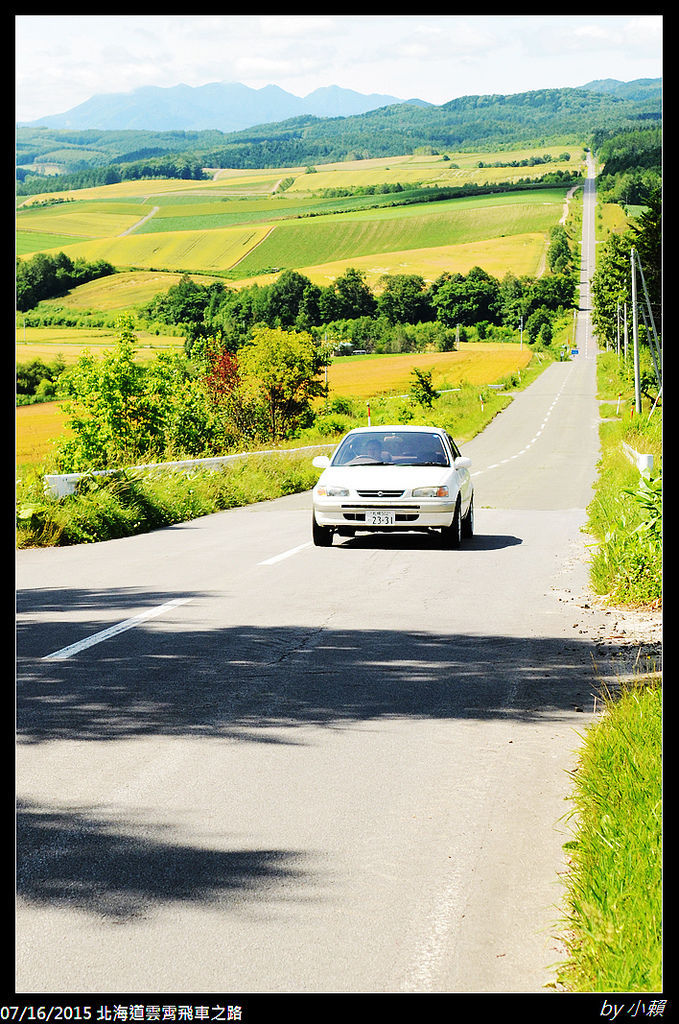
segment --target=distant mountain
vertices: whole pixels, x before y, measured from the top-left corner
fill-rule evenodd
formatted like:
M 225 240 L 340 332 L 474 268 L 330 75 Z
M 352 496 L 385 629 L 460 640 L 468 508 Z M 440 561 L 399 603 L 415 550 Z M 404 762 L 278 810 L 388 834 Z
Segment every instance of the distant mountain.
M 355 114 L 302 113 L 228 132 L 214 128 L 150 130 L 139 126 L 121 129 L 58 128 L 37 124 L 16 127 L 17 190 L 19 194 L 87 187 L 126 179 L 156 177 L 197 177 L 204 168 L 301 167 L 327 163 L 416 153 L 447 154 L 464 150 L 488 151 L 533 146 L 536 152 L 548 144 L 589 145 L 596 150 L 610 136 L 639 129 L 662 129 L 662 81 L 644 79 L 625 83 L 611 80 L 592 82 L 585 87 L 539 90 L 516 94 L 463 96 L 438 106 L 417 100 L 399 101 Z M 277 116 L 285 110 L 290 95 L 273 85 L 257 91 L 235 84 L 227 88 L 232 97 L 239 94 L 241 121 Z M 207 118 L 211 95 L 224 97 L 225 86 L 213 85 L 194 90 L 182 85 L 171 90 L 141 89 L 127 96 L 150 96 L 155 100 L 204 98 L 203 118 Z M 319 110 L 337 109 L 335 100 L 382 103 L 388 96 L 369 97 L 332 87 L 318 90 L 304 100 Z M 266 115 L 253 111 L 263 94 L 268 104 Z M 199 123 L 194 103 L 192 107 L 193 124 Z M 113 98 L 93 97 L 89 104 Z
M 639 79 L 628 82 L 612 79 L 604 79 L 593 81 L 580 87 L 584 90 L 615 95 L 622 98 L 629 97 L 640 98 L 645 94 L 657 92 L 660 87 L 661 79 Z
M 332 86 L 317 89 L 302 99 L 272 84 L 255 90 L 242 84 L 217 82 L 197 87 L 182 84 L 167 88 L 150 86 L 138 88 L 128 93 L 99 94 L 63 113 L 44 117 L 23 125 L 56 129 L 140 130 L 160 131 L 173 130 L 199 131 L 213 129 L 228 133 L 306 115 L 328 118 L 359 115 L 379 108 L 405 102 L 426 106 L 422 100 L 404 101 L 391 96 L 376 94 L 365 95 L 353 90 Z

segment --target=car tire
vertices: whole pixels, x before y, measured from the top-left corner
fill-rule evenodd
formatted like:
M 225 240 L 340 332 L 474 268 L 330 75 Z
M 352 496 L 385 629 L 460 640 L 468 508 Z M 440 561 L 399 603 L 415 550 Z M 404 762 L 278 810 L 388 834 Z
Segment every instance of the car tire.
M 462 520 L 462 537 L 467 539 L 473 537 L 474 533 L 474 500 L 472 495 L 467 513 Z
M 450 526 L 441 528 L 441 543 L 444 548 L 450 548 L 455 549 L 461 547 L 462 533 L 462 525 L 460 499 L 458 498 L 452 522 Z
M 323 547 L 332 545 L 333 539 L 333 529 L 330 527 L 321 526 L 316 521 L 315 516 L 312 512 L 312 536 L 314 545 Z

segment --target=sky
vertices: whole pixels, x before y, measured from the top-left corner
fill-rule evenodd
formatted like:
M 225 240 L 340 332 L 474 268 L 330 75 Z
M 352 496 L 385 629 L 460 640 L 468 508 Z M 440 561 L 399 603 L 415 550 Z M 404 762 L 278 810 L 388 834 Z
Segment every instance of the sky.
M 379 93 L 402 99 L 419 98 L 438 105 L 463 95 L 508 94 L 544 88 L 576 87 L 597 79 L 612 78 L 622 81 L 661 77 L 663 16 L 655 14 L 607 15 L 419 15 L 251 15 L 138 15 L 16 15 L 15 20 L 16 78 L 16 120 L 22 122 L 64 112 L 97 94 L 128 92 L 142 86 L 204 85 L 213 82 L 239 82 L 257 89 L 273 83 L 301 98 L 320 87 L 336 85 L 366 94 Z

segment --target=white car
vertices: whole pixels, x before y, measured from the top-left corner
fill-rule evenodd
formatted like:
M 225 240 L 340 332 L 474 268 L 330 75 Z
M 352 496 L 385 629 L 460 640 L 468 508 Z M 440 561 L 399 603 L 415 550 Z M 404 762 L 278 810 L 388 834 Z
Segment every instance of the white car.
M 312 534 L 315 545 L 330 546 L 335 532 L 342 536 L 353 535 L 358 531 L 409 530 L 439 531 L 442 543 L 447 547 L 459 547 L 462 538 L 474 535 L 473 488 L 470 471 L 471 460 L 462 456 L 456 444 L 444 429 L 424 426 L 391 425 L 387 426 L 356 428 L 345 435 L 331 456 L 315 456 L 313 465 L 324 470 L 313 490 Z

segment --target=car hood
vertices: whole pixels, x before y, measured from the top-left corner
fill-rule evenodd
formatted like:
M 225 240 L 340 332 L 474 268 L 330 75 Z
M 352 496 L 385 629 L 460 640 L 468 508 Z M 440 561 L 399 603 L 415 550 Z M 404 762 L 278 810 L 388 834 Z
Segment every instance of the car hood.
M 368 465 L 348 467 L 328 467 L 321 475 L 319 483 L 348 487 L 356 490 L 360 489 L 405 490 L 415 487 L 440 485 L 448 482 L 455 471 L 452 467 L 428 466 L 400 466 L 391 464 L 389 465 Z

